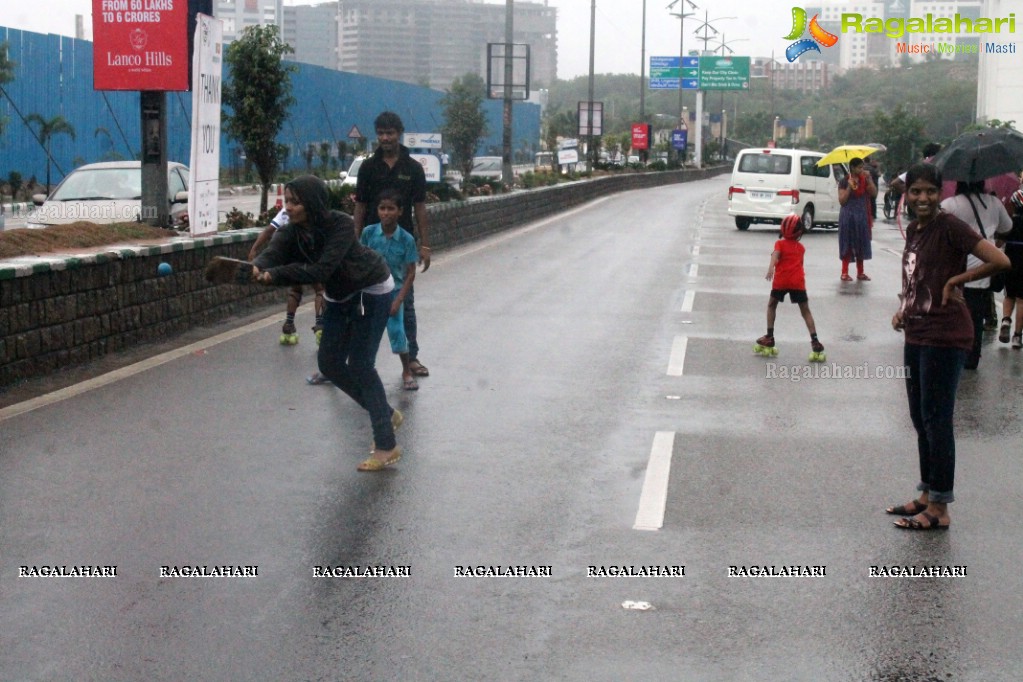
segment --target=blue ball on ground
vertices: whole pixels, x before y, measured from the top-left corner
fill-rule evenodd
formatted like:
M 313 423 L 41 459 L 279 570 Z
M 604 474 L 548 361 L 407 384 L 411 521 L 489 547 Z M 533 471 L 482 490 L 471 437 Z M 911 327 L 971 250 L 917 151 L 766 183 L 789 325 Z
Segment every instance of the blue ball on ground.
M 166 262 L 161 262 L 158 266 L 158 276 L 162 276 L 161 277 L 169 275 L 172 273 L 172 268 L 170 264 Z

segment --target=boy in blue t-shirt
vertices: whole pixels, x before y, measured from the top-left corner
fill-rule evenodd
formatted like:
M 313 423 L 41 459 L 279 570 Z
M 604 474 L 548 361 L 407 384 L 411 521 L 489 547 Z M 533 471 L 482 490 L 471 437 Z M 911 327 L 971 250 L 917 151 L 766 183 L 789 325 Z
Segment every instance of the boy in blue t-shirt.
M 380 222 L 364 228 L 360 238 L 361 243 L 382 255 L 389 266 L 395 284 L 387 326 L 388 335 L 392 351 L 401 358 L 403 385 L 406 390 L 418 390 L 418 384 L 409 367 L 408 341 L 404 329 L 404 300 L 412 286 L 419 257 L 415 241 L 411 234 L 398 225 L 402 213 L 400 192 L 391 188 L 379 192 L 376 209 Z

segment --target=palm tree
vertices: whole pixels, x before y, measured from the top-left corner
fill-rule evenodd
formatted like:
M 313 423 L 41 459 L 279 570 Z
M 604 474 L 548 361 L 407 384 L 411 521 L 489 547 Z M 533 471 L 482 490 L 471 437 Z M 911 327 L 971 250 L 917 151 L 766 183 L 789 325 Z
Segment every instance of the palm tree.
M 39 128 L 37 138 L 44 147 L 47 155 L 46 180 L 47 193 L 50 188 L 50 173 L 52 157 L 51 152 L 51 139 L 54 135 L 64 133 L 75 139 L 75 131 L 72 125 L 60 115 L 54 117 L 46 121 L 40 114 L 34 113 L 26 116 L 25 122 L 38 124 Z

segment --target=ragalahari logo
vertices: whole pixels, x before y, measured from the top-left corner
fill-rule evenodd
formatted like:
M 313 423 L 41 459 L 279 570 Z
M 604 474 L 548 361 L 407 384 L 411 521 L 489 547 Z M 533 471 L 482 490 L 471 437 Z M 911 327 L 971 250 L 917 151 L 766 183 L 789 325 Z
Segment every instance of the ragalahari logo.
M 801 7 L 792 7 L 793 27 L 789 35 L 785 36 L 785 40 L 796 40 L 786 50 L 786 57 L 789 62 L 793 62 L 806 52 L 811 51 L 821 52 L 819 45 L 826 47 L 833 47 L 838 41 L 838 36 L 823 29 L 818 22 L 818 15 L 814 15 L 807 28 L 807 12 Z M 800 38 L 808 28 L 811 38 Z

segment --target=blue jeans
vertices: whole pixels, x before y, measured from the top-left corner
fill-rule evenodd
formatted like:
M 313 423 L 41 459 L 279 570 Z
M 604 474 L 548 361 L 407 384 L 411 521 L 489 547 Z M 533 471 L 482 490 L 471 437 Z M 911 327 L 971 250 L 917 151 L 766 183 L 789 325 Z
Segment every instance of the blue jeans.
M 323 332 L 318 354 L 319 371 L 369 413 L 376 447 L 382 450 L 392 450 L 396 445 L 391 417 L 393 411 L 387 401 L 383 385 L 375 367 L 375 361 L 388 319 L 391 297 L 390 293 L 381 295 L 357 294 L 350 299 L 341 303 L 326 301 L 323 322 Z M 358 312 L 360 296 L 364 310 L 363 315 Z
M 404 327 L 408 345 L 408 349 L 409 361 L 415 361 L 418 356 L 419 347 L 417 341 L 417 320 L 414 305 L 414 283 L 410 285 L 404 303 Z
M 929 500 L 938 503 L 948 503 L 954 501 L 955 442 L 953 428 L 953 417 L 957 387 L 967 353 L 964 349 L 916 345 L 906 343 L 904 347 L 904 363 L 908 367 L 907 388 L 910 416 L 918 436 L 918 449 L 921 481 L 917 489 L 928 492 Z

